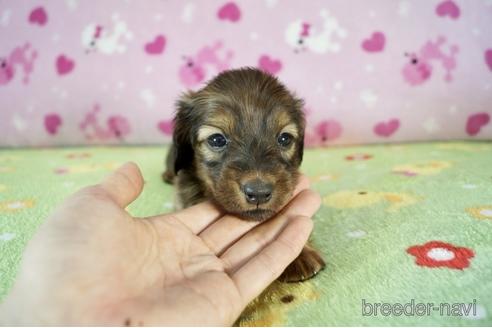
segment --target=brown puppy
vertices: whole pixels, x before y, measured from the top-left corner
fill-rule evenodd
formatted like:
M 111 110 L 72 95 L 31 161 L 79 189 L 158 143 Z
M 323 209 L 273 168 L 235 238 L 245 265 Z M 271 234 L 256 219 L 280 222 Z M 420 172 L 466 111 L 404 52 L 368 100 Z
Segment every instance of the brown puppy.
M 302 160 L 305 121 L 302 110 L 303 102 L 290 93 L 277 79 L 256 69 L 247 68 L 223 72 L 213 79 L 201 90 L 185 94 L 178 102 L 172 146 L 167 158 L 167 168 L 163 176 L 165 181 L 175 184 L 177 208 L 188 207 L 209 198 L 226 211 L 246 220 L 262 221 L 270 218 L 284 206 L 292 195 L 299 176 L 298 170 Z M 299 256 L 286 270 L 280 279 L 288 282 L 300 281 L 311 278 L 324 267 L 324 262 L 316 250 L 307 244 Z

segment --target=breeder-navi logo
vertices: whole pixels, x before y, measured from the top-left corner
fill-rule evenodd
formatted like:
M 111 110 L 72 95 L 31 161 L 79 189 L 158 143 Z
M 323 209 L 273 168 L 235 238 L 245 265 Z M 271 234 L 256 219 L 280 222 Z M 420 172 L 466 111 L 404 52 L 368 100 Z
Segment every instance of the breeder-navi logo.
M 472 303 L 441 303 L 437 304 L 431 303 L 417 303 L 412 298 L 410 302 L 405 304 L 399 303 L 369 303 L 364 299 L 362 299 L 362 316 L 429 316 L 433 313 L 437 313 L 441 316 L 467 316 L 471 315 L 476 316 L 477 312 L 476 301 L 474 298 Z

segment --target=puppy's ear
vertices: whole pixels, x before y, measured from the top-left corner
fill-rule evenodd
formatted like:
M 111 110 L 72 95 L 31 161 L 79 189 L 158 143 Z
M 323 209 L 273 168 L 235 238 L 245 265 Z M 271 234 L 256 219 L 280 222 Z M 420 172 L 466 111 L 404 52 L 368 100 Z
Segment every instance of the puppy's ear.
M 303 100 L 299 98 L 295 98 L 294 102 L 295 114 L 296 112 L 295 118 L 298 123 L 299 134 L 299 138 L 300 142 L 298 143 L 297 154 L 298 161 L 299 165 L 302 161 L 303 157 L 304 146 L 305 124 L 304 106 L 304 102 Z
M 194 94 L 193 92 L 189 92 L 180 97 L 176 104 L 177 110 L 174 122 L 175 123 L 173 135 L 174 151 L 174 173 L 177 174 L 179 170 L 188 168 L 192 166 L 194 157 L 193 142 L 193 123 L 195 120 L 193 100 Z
M 303 133 L 300 137 L 301 142 L 299 144 L 297 154 L 299 164 L 301 163 L 303 158 L 304 144 L 304 135 Z

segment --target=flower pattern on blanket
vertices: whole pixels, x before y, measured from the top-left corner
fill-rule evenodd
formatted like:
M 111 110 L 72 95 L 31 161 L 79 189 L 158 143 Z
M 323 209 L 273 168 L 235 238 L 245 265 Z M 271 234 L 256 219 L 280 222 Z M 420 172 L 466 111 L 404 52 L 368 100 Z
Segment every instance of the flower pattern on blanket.
M 478 219 L 485 220 L 483 219 L 488 219 L 492 220 L 492 205 L 484 205 L 486 206 L 472 207 L 466 209 L 466 210 L 469 214 Z
M 101 171 L 109 171 L 117 169 L 122 163 L 120 162 L 108 162 L 106 163 L 98 163 L 76 164 L 72 165 L 62 166 L 55 168 L 53 172 L 58 175 L 73 174 L 87 173 Z
M 411 164 L 398 165 L 393 168 L 393 173 L 409 177 L 418 176 L 422 176 L 433 175 L 438 174 L 445 169 L 451 167 L 451 162 L 447 161 L 440 161 L 434 160 L 432 161 L 415 163 Z
M 309 280 L 302 283 L 283 283 L 276 281 L 271 285 L 244 310 L 239 320 L 240 326 L 285 326 L 288 312 L 305 303 L 315 301 L 320 295 L 312 281 Z
M 8 173 L 15 172 L 16 168 L 12 166 L 0 165 L 0 173 Z
M 437 144 L 436 148 L 440 150 L 462 151 L 467 152 L 480 152 L 491 151 L 492 149 L 492 145 L 491 147 L 489 144 L 471 143 L 457 142 L 453 142 L 451 143 L 447 143 Z
M 36 202 L 32 199 L 25 199 L 23 200 L 4 201 L 0 201 L 0 212 L 15 212 L 28 208 L 32 208 Z
M 378 204 L 389 204 L 386 210 L 388 212 L 396 212 L 403 207 L 415 204 L 420 199 L 415 196 L 403 193 L 381 192 L 359 190 L 361 191 L 342 191 L 327 195 L 323 199 L 324 204 L 330 207 L 340 209 L 349 209 L 369 207 Z
M 484 284 L 484 273 L 492 265 L 489 256 L 492 232 L 492 176 L 488 164 L 492 162 L 492 142 L 440 142 L 381 146 L 338 147 L 306 151 L 302 170 L 310 179 L 312 185 L 323 197 L 322 205 L 314 217 L 313 240 L 328 262 L 327 267 L 314 278 L 303 283 L 285 284 L 275 282 L 248 306 L 236 324 L 242 326 L 348 325 L 352 323 L 368 326 L 386 322 L 387 317 L 354 317 L 354 313 L 360 313 L 360 298 L 374 295 L 409 295 L 424 302 L 430 294 L 443 301 L 455 300 L 459 302 L 477 299 L 477 314 L 457 317 L 424 316 L 417 319 L 424 325 L 433 326 L 489 323 L 492 297 Z M 66 196 L 85 186 L 97 183 L 111 170 L 130 159 L 135 160 L 141 168 L 146 183 L 143 192 L 128 211 L 139 217 L 172 211 L 173 187 L 163 183 L 160 178 L 165 148 L 160 147 L 105 147 L 45 149 L 0 149 L 0 249 L 4 249 L 0 269 L 5 278 L 0 281 L 0 297 L 6 295 L 15 277 L 15 269 L 27 241 L 42 221 Z M 391 319 L 398 325 L 411 326 L 415 318 L 402 316 Z M 412 178 L 393 174 L 394 167 L 420 174 Z
M 470 261 L 475 255 L 472 249 L 464 247 L 455 246 L 451 244 L 439 241 L 431 241 L 422 245 L 418 245 L 407 248 L 407 253 L 415 256 L 415 263 L 420 266 L 433 268 L 440 267 L 446 267 L 448 268 L 462 270 L 470 266 Z

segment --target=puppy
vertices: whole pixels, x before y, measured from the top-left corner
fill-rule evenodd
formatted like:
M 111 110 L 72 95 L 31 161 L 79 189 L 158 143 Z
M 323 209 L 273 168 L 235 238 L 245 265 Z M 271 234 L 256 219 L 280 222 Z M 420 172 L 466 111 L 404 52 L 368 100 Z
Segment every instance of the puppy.
M 177 103 L 177 111 L 172 145 L 166 160 L 167 168 L 163 175 L 165 181 L 175 184 L 177 208 L 187 207 L 206 200 L 212 200 L 226 211 L 246 220 L 262 221 L 271 218 L 287 203 L 293 192 L 300 174 L 299 169 L 302 159 L 305 121 L 302 110 L 303 102 L 292 94 L 275 78 L 256 69 L 245 68 L 223 72 L 213 79 L 201 90 L 184 94 Z M 306 280 L 317 274 L 326 265 L 318 252 L 308 244 L 294 262 L 290 264 L 279 279 L 286 282 L 294 282 Z

